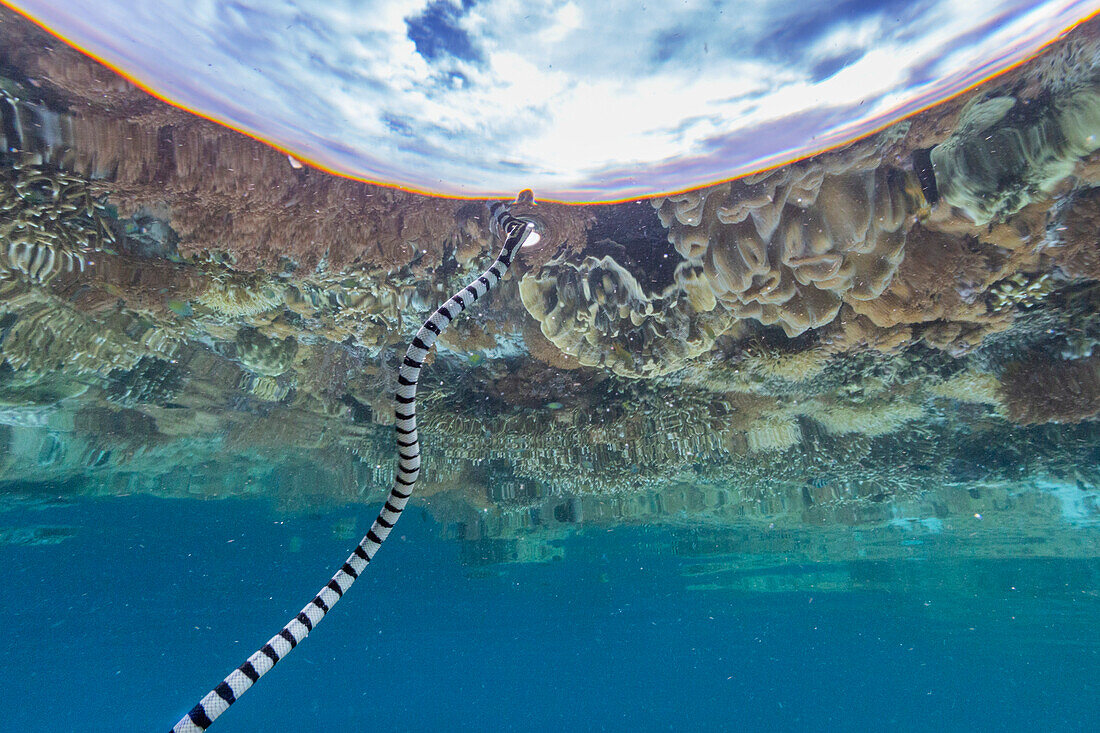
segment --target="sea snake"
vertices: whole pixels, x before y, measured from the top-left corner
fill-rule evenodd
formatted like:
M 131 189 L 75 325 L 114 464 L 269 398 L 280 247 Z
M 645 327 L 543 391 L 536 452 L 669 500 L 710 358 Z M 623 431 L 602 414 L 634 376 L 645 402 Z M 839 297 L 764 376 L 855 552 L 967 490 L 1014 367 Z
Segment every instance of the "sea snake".
M 415 418 L 415 397 L 420 370 L 426 356 L 440 334 L 456 316 L 490 290 L 503 277 L 519 247 L 536 243 L 539 236 L 532 221 L 513 217 L 509 212 L 510 205 L 504 202 L 495 202 L 489 205 L 491 231 L 504 245 L 492 266 L 436 310 L 417 332 L 398 371 L 398 385 L 395 396 L 396 439 L 398 459 L 393 485 L 385 503 L 371 527 L 344 564 L 314 598 L 278 633 L 231 673 L 172 728 L 173 733 L 192 733 L 205 730 L 238 699 L 306 637 L 350 587 L 365 569 L 398 520 L 412 492 L 420 470 L 420 451 Z M 530 193 L 525 190 L 517 199 L 517 203 L 531 201 Z

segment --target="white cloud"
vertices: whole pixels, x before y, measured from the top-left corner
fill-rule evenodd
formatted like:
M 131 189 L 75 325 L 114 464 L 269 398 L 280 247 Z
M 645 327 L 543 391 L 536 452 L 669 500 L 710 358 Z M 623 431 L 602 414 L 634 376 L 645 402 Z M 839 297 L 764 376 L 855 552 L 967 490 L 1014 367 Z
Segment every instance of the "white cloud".
M 583 3 L 578 0 L 480 0 L 467 9 L 439 14 L 439 0 L 341 0 L 157 0 L 95 0 L 94 11 L 67 0 L 18 0 L 15 4 L 75 43 L 110 61 L 177 102 L 294 151 L 296 156 L 361 177 L 447 193 L 504 194 L 530 186 L 543 197 L 569 199 L 582 189 L 603 200 L 703 184 L 836 143 L 977 81 L 977 69 L 990 74 L 1023 58 L 1076 20 L 1100 8 L 1100 0 L 1006 0 L 972 3 L 936 0 L 870 9 L 862 2 L 844 17 L 845 0 L 805 0 L 765 3 L 746 0 L 649 0 L 644 11 L 628 0 Z M 772 130 L 714 158 L 697 160 L 716 140 L 765 125 Z M 445 31 L 419 52 L 406 20 L 427 14 Z M 847 110 L 847 116 L 790 144 L 790 136 L 826 110 Z M 629 189 L 600 182 L 600 170 L 637 170 Z M 907 87 L 913 69 L 929 69 L 933 78 Z M 693 160 L 676 175 L 676 160 Z

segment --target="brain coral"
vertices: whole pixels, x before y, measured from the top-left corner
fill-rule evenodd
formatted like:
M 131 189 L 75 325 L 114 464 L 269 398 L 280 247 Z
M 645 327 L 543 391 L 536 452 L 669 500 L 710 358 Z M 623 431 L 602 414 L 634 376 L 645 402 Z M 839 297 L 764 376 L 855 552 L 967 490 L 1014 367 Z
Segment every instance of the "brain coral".
M 648 294 L 634 275 L 609 254 L 599 258 L 590 256 L 578 264 L 557 258 L 523 276 L 519 286 L 522 302 L 532 317 L 540 323 L 541 333 L 563 352 L 574 357 L 584 366 L 604 366 L 625 377 L 645 377 L 666 374 L 683 366 L 685 361 L 709 350 L 718 335 L 730 328 L 733 319 L 719 309 L 709 288 L 702 286 L 700 268 L 683 262 L 676 269 L 673 282 L 660 293 Z
M 887 286 L 903 256 L 907 221 L 924 205 L 915 176 L 900 170 L 881 167 L 874 147 L 863 146 L 846 155 L 827 156 L 701 190 L 653 201 L 675 247 L 689 262 L 702 262 L 707 281 L 718 299 L 738 318 L 753 318 L 766 325 L 779 324 L 790 337 L 829 323 L 835 318 L 843 301 L 875 299 Z

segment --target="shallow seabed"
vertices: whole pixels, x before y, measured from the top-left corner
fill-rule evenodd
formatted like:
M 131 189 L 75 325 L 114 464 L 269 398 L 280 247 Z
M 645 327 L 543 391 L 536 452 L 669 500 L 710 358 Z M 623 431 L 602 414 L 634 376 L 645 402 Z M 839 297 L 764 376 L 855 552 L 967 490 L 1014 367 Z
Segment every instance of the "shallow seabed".
M 955 540 L 917 533 L 865 538 L 894 559 L 788 563 L 786 538 L 770 539 L 768 530 L 618 527 L 582 533 L 561 542 L 562 562 L 486 566 L 464 553 L 424 511 L 412 511 L 377 562 L 320 630 L 217 723 L 226 731 L 360 729 L 372 718 L 381 729 L 435 730 L 452 727 L 496 730 L 798 728 L 895 730 L 1092 729 L 1100 718 L 1100 702 L 1092 692 L 1100 658 L 1095 622 L 1100 611 L 1100 564 L 1094 559 L 975 559 L 957 556 L 950 547 L 991 534 L 977 526 Z M 201 695 L 221 669 L 229 669 L 300 606 L 348 545 L 347 527 L 374 518 L 364 507 L 347 506 L 292 519 L 276 514 L 261 502 L 175 500 L 123 497 L 9 510 L 0 515 L 3 524 L 63 526 L 73 536 L 62 544 L 0 546 L 4 588 L 0 610 L 17 634 L 5 643 L 5 693 L 0 713 L 11 730 L 157 730 Z M 742 556 L 735 548 L 751 541 L 756 551 Z M 1080 530 L 1095 544 L 1100 530 Z M 47 710 L 26 700 L 55 701 Z

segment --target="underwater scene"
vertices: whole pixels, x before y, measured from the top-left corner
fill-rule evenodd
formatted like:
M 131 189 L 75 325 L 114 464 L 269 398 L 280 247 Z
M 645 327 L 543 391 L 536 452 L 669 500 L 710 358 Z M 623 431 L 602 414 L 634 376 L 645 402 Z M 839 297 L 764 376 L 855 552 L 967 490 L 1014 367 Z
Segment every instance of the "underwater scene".
M 0 609 L 9 629 L 0 645 L 0 731 L 511 730 L 1100 730 L 1100 3 L 993 1 L 967 9 L 943 2 L 610 3 L 394 0 L 365 11 L 352 0 L 253 2 L 103 0 L 94 10 L 52 0 L 0 6 Z

